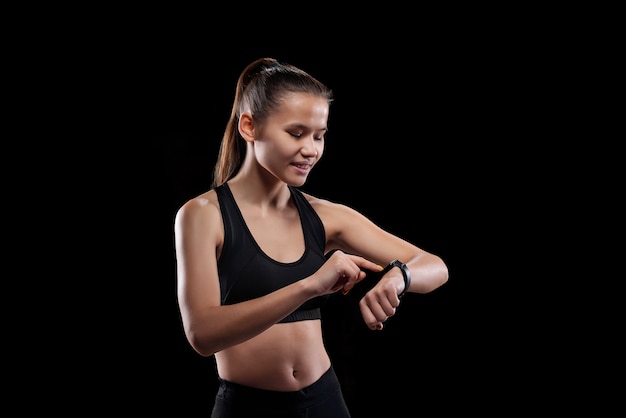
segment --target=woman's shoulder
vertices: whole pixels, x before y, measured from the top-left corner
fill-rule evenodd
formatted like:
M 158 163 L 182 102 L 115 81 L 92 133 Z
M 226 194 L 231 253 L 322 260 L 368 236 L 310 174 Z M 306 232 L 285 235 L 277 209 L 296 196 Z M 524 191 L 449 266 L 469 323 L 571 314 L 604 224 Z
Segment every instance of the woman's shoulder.
M 300 190 L 301 193 L 309 203 L 310 204 L 314 207 L 318 206 L 319 207 L 327 207 L 337 204 L 335 203 L 330 201 L 330 200 L 318 197 L 311 194 L 307 192 Z
M 176 213 L 176 219 L 178 223 L 184 220 L 194 219 L 208 217 L 214 219 L 215 215 L 219 216 L 219 202 L 215 189 L 211 189 L 189 199 L 180 206 Z
M 318 214 L 323 219 L 330 216 L 335 217 L 351 216 L 358 212 L 354 209 L 342 203 L 315 196 L 308 193 L 302 192 L 304 196 Z

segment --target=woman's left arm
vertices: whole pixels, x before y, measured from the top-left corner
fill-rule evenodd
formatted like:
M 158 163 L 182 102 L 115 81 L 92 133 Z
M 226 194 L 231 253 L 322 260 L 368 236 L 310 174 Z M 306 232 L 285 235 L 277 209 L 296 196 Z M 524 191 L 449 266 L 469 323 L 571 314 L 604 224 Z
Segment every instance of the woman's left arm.
M 312 198 L 311 203 L 322 220 L 326 231 L 327 251 L 337 249 L 364 257 L 385 267 L 395 260 L 399 261 L 391 266 L 372 289 L 367 292 L 360 302 L 360 308 L 366 324 L 372 329 L 382 329 L 382 323 L 394 314 L 400 303 L 400 296 L 406 292 L 421 293 L 428 293 L 438 288 L 447 282 L 449 275 L 447 266 L 441 258 L 381 228 L 359 212 L 345 205 Z

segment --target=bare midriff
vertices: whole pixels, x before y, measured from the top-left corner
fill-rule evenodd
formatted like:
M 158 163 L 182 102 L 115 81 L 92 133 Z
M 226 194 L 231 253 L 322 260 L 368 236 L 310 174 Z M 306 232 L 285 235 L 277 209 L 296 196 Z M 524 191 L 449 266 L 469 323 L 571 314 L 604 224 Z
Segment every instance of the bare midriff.
M 321 320 L 308 320 L 274 325 L 261 334 L 245 342 L 221 351 L 215 354 L 218 375 L 225 380 L 261 389 L 280 391 L 296 391 L 310 385 L 319 379 L 330 367 L 330 359 L 323 344 Z

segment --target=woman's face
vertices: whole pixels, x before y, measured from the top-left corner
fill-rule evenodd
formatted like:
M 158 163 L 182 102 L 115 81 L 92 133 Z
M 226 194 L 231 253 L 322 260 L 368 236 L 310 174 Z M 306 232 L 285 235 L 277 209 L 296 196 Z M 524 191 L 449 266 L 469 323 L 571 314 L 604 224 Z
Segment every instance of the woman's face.
M 267 118 L 261 126 L 257 126 L 255 131 L 254 150 L 258 163 L 275 176 L 286 183 L 297 187 L 304 184 L 312 168 L 322 156 L 324 149 L 324 135 L 326 134 L 329 111 L 329 104 L 325 98 L 305 93 L 288 93 L 279 108 Z

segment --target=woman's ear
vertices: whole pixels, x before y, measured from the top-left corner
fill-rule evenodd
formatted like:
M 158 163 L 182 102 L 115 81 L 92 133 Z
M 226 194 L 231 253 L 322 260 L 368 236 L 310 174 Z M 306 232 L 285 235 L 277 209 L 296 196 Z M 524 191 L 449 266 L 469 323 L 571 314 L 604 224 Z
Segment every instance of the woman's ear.
M 254 133 L 254 122 L 252 116 L 250 112 L 243 112 L 240 116 L 238 125 L 238 129 L 240 134 L 246 142 L 253 142 L 255 138 Z

